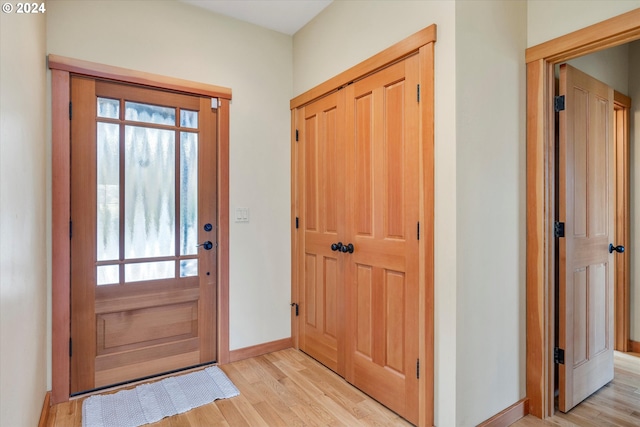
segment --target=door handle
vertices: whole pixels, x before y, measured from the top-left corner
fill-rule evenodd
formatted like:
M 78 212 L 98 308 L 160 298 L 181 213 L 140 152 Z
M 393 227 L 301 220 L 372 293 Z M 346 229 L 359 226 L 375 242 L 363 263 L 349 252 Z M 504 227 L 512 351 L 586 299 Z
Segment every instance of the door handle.
M 337 242 L 339 243 L 333 243 L 331 246 L 331 250 L 334 251 L 340 251 L 343 246 L 342 242 Z
M 625 247 L 621 245 L 615 246 L 611 243 L 610 242 L 609 248 L 609 250 L 608 248 L 610 254 L 614 252 L 614 251 L 618 253 L 622 253 L 625 251 Z
M 211 250 L 213 246 L 213 243 L 210 241 L 206 241 L 196 246 L 197 247 L 202 247 L 206 250 Z
M 340 251 L 344 253 L 353 253 L 354 251 L 354 245 L 351 243 L 349 243 L 349 244 L 341 246 Z

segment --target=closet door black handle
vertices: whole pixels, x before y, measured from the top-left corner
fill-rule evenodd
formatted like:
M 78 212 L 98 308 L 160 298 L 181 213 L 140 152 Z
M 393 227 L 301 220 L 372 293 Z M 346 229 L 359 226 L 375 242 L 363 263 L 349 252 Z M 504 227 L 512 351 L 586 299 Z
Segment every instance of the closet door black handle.
M 344 245 L 340 248 L 341 252 L 346 253 L 353 253 L 354 251 L 354 246 L 352 243 L 348 243 L 350 244 Z
M 331 250 L 334 251 L 340 251 L 343 246 L 342 242 L 337 242 L 339 243 L 333 243 L 331 246 Z

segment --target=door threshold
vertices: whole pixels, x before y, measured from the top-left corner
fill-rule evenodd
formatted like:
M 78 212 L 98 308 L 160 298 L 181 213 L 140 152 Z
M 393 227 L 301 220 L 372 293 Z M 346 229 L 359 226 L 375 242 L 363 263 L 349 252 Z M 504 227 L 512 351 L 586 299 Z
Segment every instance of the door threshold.
M 138 378 L 134 380 L 122 382 L 106 386 L 75 393 L 70 395 L 70 400 L 75 400 L 85 398 L 94 395 L 100 394 L 107 392 L 125 390 L 147 382 L 155 382 L 168 377 L 172 376 L 177 373 L 184 374 L 203 369 L 210 366 L 214 366 L 218 365 L 218 361 L 212 361 L 199 364 L 160 373 L 156 375 L 151 375 Z

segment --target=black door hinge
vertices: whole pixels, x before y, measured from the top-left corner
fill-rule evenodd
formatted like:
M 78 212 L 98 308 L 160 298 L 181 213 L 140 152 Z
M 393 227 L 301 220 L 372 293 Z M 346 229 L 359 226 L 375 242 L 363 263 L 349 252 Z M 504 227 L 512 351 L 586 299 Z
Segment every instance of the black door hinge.
M 69 357 L 73 356 L 72 355 L 72 340 L 70 337 L 69 342 Z
M 566 96 L 563 95 L 559 96 L 555 96 L 554 99 L 554 108 L 555 112 L 565 111 L 565 97 Z
M 296 217 L 295 224 L 295 228 L 298 229 L 299 227 L 299 219 L 300 218 Z
M 295 133 L 295 137 L 296 143 L 299 139 L 299 133 L 297 129 L 296 129 Z
M 418 84 L 417 87 L 417 102 L 420 102 L 420 84 Z
M 69 224 L 69 237 L 71 240 L 72 236 L 72 222 L 70 219 Z
M 73 119 L 72 118 L 72 104 L 73 103 L 69 102 L 69 120 Z
M 557 222 L 554 222 L 554 236 L 557 237 L 565 237 L 565 224 L 562 222 L 555 221 Z
M 557 347 L 555 347 L 554 350 L 554 363 L 564 365 L 565 363 L 565 352 L 564 350 Z
M 420 361 L 421 360 L 417 359 L 416 370 L 416 376 L 418 380 L 420 377 Z
M 299 305 L 296 303 L 290 303 L 291 307 L 295 307 L 295 315 L 298 316 L 299 316 Z
M 417 225 L 417 240 L 420 240 L 420 222 L 418 222 Z

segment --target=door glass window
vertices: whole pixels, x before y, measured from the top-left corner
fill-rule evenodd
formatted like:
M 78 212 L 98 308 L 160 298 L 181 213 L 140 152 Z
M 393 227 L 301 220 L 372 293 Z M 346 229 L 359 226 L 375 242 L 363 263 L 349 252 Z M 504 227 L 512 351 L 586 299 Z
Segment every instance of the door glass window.
M 144 258 L 175 255 L 175 132 L 161 129 L 133 126 L 125 126 L 125 216 L 124 221 L 125 259 Z
M 119 259 L 119 211 L 120 207 L 119 198 L 119 128 L 118 124 L 98 122 L 97 127 L 97 261 L 115 260 Z
M 175 126 L 176 120 L 175 108 L 164 107 L 132 102 L 125 102 L 125 120 L 155 124 Z
M 98 97 L 97 104 L 96 149 L 97 201 L 96 224 L 97 254 L 96 276 L 98 285 L 198 276 L 198 270 L 198 112 L 137 102 Z M 120 117 L 121 105 L 124 105 L 124 120 Z
M 197 253 L 197 227 L 198 219 L 197 215 L 198 209 L 197 199 L 198 187 L 197 177 L 198 177 L 197 159 L 198 145 L 198 134 L 191 132 L 181 132 L 180 145 L 180 225 L 180 255 L 192 255 Z

